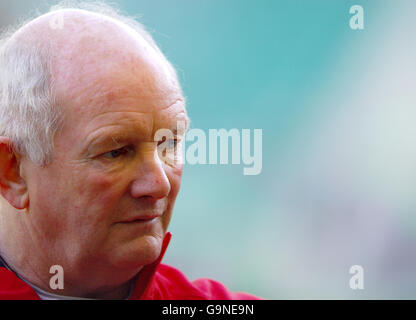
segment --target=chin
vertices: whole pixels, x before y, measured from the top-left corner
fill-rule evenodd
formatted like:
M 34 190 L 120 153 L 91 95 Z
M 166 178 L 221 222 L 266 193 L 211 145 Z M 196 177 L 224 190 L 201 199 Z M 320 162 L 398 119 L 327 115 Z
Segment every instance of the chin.
M 144 235 L 140 237 L 123 244 L 115 250 L 114 255 L 110 258 L 111 264 L 115 267 L 119 269 L 127 269 L 132 270 L 137 269 L 138 271 L 143 267 L 156 261 L 160 255 L 163 239 L 155 235 L 149 235 Z

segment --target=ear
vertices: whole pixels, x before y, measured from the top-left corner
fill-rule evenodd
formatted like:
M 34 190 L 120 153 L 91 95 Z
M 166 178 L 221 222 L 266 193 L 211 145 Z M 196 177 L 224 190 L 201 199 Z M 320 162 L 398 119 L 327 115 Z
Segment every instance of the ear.
M 0 139 L 0 192 L 5 199 L 14 207 L 20 210 L 28 208 L 29 204 L 29 197 L 26 183 L 20 174 L 20 157 L 13 149 L 10 139 L 2 136 Z

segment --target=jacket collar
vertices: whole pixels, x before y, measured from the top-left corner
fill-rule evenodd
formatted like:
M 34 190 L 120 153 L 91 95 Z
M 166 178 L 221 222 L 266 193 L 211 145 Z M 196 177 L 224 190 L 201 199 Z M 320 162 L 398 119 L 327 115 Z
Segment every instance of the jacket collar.
M 1 256 L 0 254 L 0 267 L 6 268 L 7 269 L 11 271 L 12 271 L 10 268 Z

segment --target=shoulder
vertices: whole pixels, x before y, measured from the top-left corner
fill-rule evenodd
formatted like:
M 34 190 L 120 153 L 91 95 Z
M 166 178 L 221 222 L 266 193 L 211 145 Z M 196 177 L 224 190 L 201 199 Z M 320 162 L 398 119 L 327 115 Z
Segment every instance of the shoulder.
M 201 278 L 191 282 L 181 271 L 171 266 L 164 264 L 160 264 L 157 269 L 147 298 L 154 299 L 185 300 L 245 300 L 258 299 L 258 298 L 247 293 L 233 292 L 228 289 L 221 283 L 211 279 Z
M 16 276 L 14 273 L 3 267 L 0 267 L 0 300 L 39 300 L 38 296 L 32 288 Z

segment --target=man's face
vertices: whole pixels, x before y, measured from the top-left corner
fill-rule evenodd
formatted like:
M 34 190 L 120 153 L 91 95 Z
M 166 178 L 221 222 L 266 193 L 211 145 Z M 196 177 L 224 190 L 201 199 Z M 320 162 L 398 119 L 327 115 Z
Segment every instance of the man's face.
M 125 48 L 118 46 L 119 50 L 80 57 L 62 58 L 62 63 L 55 67 L 56 87 L 64 118 L 63 126 L 55 136 L 55 148 L 51 164 L 41 168 L 27 161 L 24 177 L 28 185 L 30 201 L 29 209 L 30 231 L 38 241 L 39 249 L 50 263 L 64 266 L 65 282 L 93 287 L 98 283 L 104 286 L 114 285 L 127 280 L 137 273 L 141 266 L 151 263 L 159 256 L 163 238 L 170 220 L 174 203 L 180 187 L 182 164 L 165 163 L 158 153 L 158 143 L 154 138 L 156 131 L 163 128 L 174 130 L 178 121 L 186 121 L 187 117 L 181 92 L 163 62 L 147 49 L 137 56 L 134 48 Z M 97 63 L 102 58 L 112 62 Z M 106 55 L 115 57 L 110 61 Z

